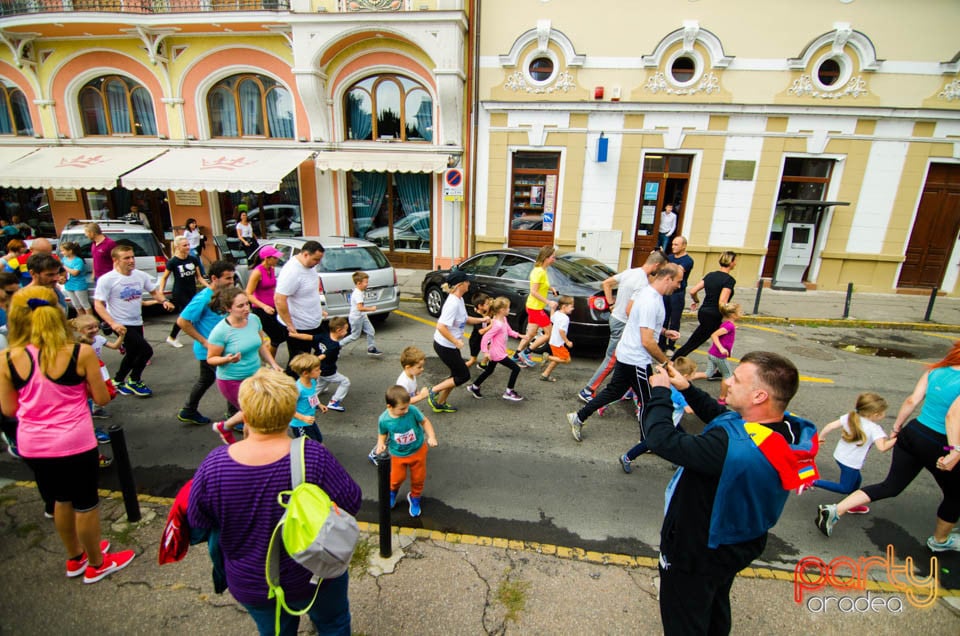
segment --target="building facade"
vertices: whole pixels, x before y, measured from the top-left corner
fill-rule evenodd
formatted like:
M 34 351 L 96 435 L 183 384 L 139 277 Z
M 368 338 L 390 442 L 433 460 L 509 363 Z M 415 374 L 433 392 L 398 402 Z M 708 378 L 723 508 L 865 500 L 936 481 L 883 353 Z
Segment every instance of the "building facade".
M 551 244 L 593 255 L 618 269 L 637 264 L 657 245 L 662 209 L 672 204 L 696 262 L 695 277 L 716 268 L 717 254 L 727 249 L 739 253 L 736 275 L 740 285 L 753 285 L 763 277 L 788 288 L 844 289 L 852 281 L 858 291 L 905 291 L 934 288 L 958 295 L 960 213 L 960 51 L 953 27 L 960 18 L 960 4 L 946 0 L 904 5 L 896 1 L 812 0 L 798 6 L 753 1 L 661 3 L 611 1 L 593 5 L 555 0 L 520 3 L 503 0 L 484 0 L 479 18 L 475 161 L 475 249 Z
M 238 212 L 245 208 L 260 235 L 353 235 L 376 242 L 396 265 L 429 268 L 437 261 L 461 259 L 468 251 L 466 205 L 443 199 L 443 173 L 452 165 L 465 169 L 470 8 L 461 0 L 26 0 L 5 3 L 0 12 L 0 84 L 7 103 L 0 110 L 0 186 L 5 206 L 2 216 L 22 216 L 39 232 L 57 232 L 71 219 L 120 218 L 138 205 L 161 240 L 170 241 L 189 218 L 196 218 L 207 235 L 233 235 Z

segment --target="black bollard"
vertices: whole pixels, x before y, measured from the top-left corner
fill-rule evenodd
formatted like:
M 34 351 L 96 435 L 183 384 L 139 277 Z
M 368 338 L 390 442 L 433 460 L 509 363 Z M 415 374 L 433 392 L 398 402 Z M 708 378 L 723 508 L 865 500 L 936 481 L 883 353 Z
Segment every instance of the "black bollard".
M 380 557 L 385 558 L 390 558 L 392 554 L 392 541 L 391 512 L 389 499 L 390 489 L 391 457 L 386 451 L 376 456 L 378 476 L 379 522 L 380 546 Z
M 936 298 L 938 293 L 939 289 L 938 287 L 934 287 L 931 292 L 924 318 L 924 321 L 928 322 L 931 321 L 931 316 Z
M 759 308 L 764 281 L 761 279 L 757 281 L 757 288 L 753 310 L 752 314 L 757 315 L 759 311 Z
M 853 282 L 848 282 L 847 290 L 843 315 L 843 319 L 849 318 L 853 289 Z
M 109 427 L 108 431 L 114 456 L 114 464 L 118 472 L 128 522 L 140 522 L 141 516 L 136 488 L 125 440 L 125 435 L 121 425 L 116 424 Z

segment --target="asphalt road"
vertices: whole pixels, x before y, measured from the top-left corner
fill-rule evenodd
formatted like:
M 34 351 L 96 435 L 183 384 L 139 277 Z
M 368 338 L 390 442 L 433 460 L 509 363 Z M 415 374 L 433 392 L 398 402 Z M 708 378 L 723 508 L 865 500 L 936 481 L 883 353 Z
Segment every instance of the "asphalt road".
M 421 518 L 410 519 L 403 504 L 395 510 L 393 524 L 541 542 L 601 551 L 656 556 L 663 505 L 663 491 L 673 471 L 670 464 L 650 454 L 638 459 L 630 476 L 623 473 L 616 459 L 637 440 L 637 426 L 627 402 L 614 407 L 603 417 L 590 418 L 581 444 L 572 439 L 563 414 L 579 406 L 575 395 L 599 361 L 598 353 L 575 350 L 574 363 L 556 370 L 557 383 L 538 382 L 536 370 L 523 371 L 516 390 L 527 398 L 518 404 L 499 399 L 508 374 L 500 369 L 484 386 L 485 399 L 477 400 L 460 387 L 448 400 L 461 410 L 456 414 L 434 414 L 425 405 L 425 413 L 435 425 L 440 445 L 431 450 Z M 790 357 L 800 368 L 804 381 L 790 409 L 822 426 L 850 409 L 860 391 L 876 390 L 890 402 L 889 431 L 894 413 L 924 370 L 923 363 L 940 359 L 954 338 L 948 334 L 845 328 L 770 328 L 741 325 L 733 356 L 760 349 L 779 351 Z M 143 378 L 156 394 L 147 400 L 123 395 L 107 408 L 113 416 L 100 424 L 123 424 L 139 492 L 172 497 L 219 438 L 208 428 L 181 424 L 174 418 L 198 370 L 190 348 L 174 349 L 163 343 L 174 318 L 156 313 L 148 318 L 147 333 L 156 353 Z M 812 524 L 818 504 L 840 499 L 820 489 L 790 498 L 780 523 L 772 530 L 763 563 L 790 568 L 807 555 L 823 558 L 884 556 L 888 543 L 894 546 L 898 560 L 911 555 L 920 574 L 930 566 L 925 540 L 931 533 L 940 494 L 931 476 L 923 473 L 901 497 L 874 505 L 870 515 L 844 517 L 828 540 Z M 363 339 L 341 355 L 340 370 L 353 380 L 344 413 L 329 412 L 318 420 L 327 445 L 365 490 L 360 519 L 376 521 L 376 470 L 365 457 L 375 441 L 377 418 L 384 408 L 383 392 L 400 374 L 399 351 L 413 343 L 428 353 L 421 387 L 444 379 L 445 369 L 432 351 L 433 322 L 419 303 L 406 303 L 378 329 L 377 344 L 386 353 L 381 359 L 367 356 Z M 940 554 L 940 585 L 960 589 L 960 553 Z M 886 474 L 890 456 L 873 450 L 864 467 L 864 484 L 878 481 Z M 30 480 L 27 467 L 5 454 L 0 459 L 0 476 Z M 201 412 L 217 419 L 225 404 L 214 386 L 201 403 Z M 831 440 L 821 452 L 820 468 L 825 479 L 838 477 Z M 114 468 L 103 472 L 103 488 L 120 489 Z M 109 368 L 117 368 L 117 354 L 105 350 Z M 700 386 L 716 395 L 720 384 L 704 382 Z M 688 416 L 685 426 L 694 431 L 701 425 Z M 893 358 L 867 355 L 877 348 Z M 693 323 L 684 323 L 682 333 L 690 333 Z M 705 356 L 697 352 L 695 359 L 705 365 Z

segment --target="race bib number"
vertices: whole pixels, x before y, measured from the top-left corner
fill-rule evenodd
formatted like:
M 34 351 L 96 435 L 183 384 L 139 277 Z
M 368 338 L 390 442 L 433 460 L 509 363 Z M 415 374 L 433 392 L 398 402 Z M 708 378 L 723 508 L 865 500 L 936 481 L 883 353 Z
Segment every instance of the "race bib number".
M 416 440 L 416 435 L 415 430 L 411 429 L 406 432 L 394 434 L 394 440 L 397 445 L 406 445 L 414 443 Z
M 316 393 L 308 397 L 308 402 L 311 408 L 317 409 L 320 404 L 320 400 L 318 395 Z

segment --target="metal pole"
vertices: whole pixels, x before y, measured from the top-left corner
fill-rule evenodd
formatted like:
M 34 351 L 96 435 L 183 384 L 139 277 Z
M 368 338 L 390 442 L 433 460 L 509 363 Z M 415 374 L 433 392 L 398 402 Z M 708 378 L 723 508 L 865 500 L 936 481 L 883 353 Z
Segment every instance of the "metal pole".
M 391 514 L 389 498 L 390 494 L 391 457 L 386 451 L 376 456 L 378 476 L 379 522 L 380 546 L 380 556 L 386 559 L 392 556 L 392 541 Z
M 924 318 L 924 321 L 928 322 L 931 321 L 931 316 L 934 305 L 939 289 L 938 287 L 934 287 L 931 292 Z
M 114 464 L 117 469 L 128 522 L 140 522 L 141 516 L 135 483 L 127 449 L 123 428 L 119 423 L 109 427 L 108 431 L 114 456 Z
M 757 281 L 757 288 L 753 310 L 752 314 L 757 315 L 759 311 L 759 308 L 763 286 L 764 281 L 761 279 Z
M 847 290 L 845 302 L 843 315 L 843 319 L 849 318 L 853 289 L 853 282 L 848 282 Z

